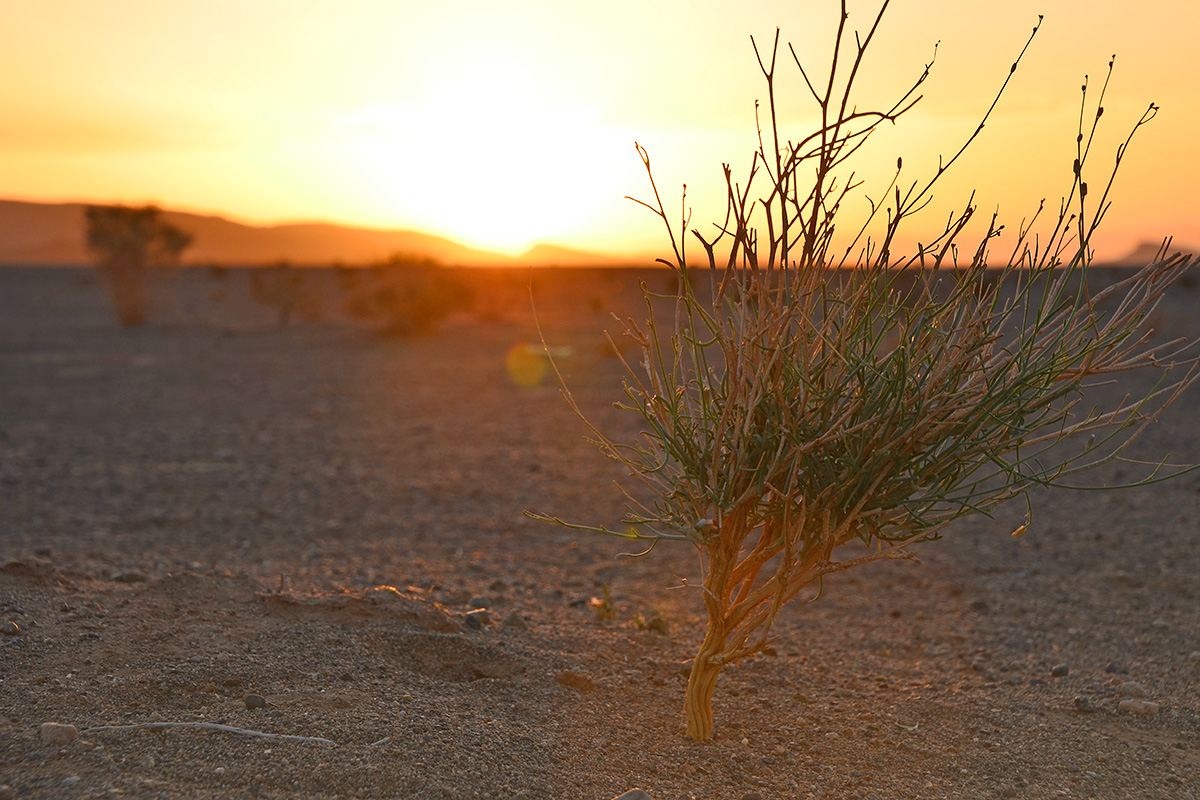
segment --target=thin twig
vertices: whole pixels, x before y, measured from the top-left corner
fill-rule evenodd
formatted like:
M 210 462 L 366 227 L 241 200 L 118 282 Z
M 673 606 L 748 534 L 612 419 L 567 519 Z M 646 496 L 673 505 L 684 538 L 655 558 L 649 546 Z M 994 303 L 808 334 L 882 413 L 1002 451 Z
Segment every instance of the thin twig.
M 336 745 L 337 743 L 325 738 L 280 734 L 267 733 L 220 724 L 204 722 L 147 722 L 122 725 L 111 725 L 97 726 L 85 729 L 83 733 L 124 730 L 145 729 L 182 728 L 220 731 L 250 737 L 310 742 Z

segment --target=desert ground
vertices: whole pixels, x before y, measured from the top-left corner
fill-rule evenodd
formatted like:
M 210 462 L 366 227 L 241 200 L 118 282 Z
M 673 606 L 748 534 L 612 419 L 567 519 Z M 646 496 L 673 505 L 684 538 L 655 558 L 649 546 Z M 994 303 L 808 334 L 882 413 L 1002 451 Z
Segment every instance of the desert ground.
M 963 522 L 919 550 L 923 563 L 886 562 L 831 576 L 817 602 L 796 602 L 780 615 L 773 651 L 725 670 L 715 696 L 716 740 L 700 745 L 683 737 L 684 668 L 704 632 L 698 558 L 688 546 L 662 546 L 643 558 L 622 557 L 630 543 L 535 522 L 527 509 L 586 523 L 618 523 L 620 470 L 590 445 L 553 379 L 522 386 L 505 365 L 512 348 L 540 342 L 529 302 L 579 404 L 605 429 L 637 433 L 637 415 L 616 409 L 624 369 L 605 344 L 612 313 L 639 315 L 637 283 L 629 271 L 537 271 L 483 312 L 457 311 L 434 332 L 390 338 L 330 307 L 280 325 L 275 311 L 252 302 L 248 270 L 188 270 L 162 289 L 148 325 L 122 330 L 88 270 L 1 268 L 0 289 L 0 798 L 494 798 L 506 800 L 605 800 L 638 786 L 656 800 L 871 800 L 987 798 L 1196 799 L 1200 787 L 1200 472 L 1139 490 L 1035 492 L 1033 525 L 1014 539 L 1025 506 Z M 1200 463 L 1199 388 L 1144 433 L 1132 456 Z M 1178 286 L 1155 315 L 1156 335 L 1200 337 L 1200 291 Z M 1123 464 L 1092 476 L 1100 484 L 1135 478 L 1138 468 Z M 1096 399 L 1119 398 L 1122 387 L 1104 387 Z

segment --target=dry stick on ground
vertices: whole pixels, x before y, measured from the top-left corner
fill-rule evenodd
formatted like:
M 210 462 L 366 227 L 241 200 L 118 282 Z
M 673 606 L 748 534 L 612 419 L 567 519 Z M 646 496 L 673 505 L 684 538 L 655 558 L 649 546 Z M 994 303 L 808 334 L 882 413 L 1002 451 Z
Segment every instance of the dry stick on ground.
M 85 729 L 83 733 L 140 729 L 184 728 L 206 730 L 213 730 L 251 737 L 320 743 L 337 745 L 337 743 L 324 738 L 292 735 L 267 733 L 220 724 L 203 722 L 149 722 L 120 725 L 113 725 L 97 726 Z
M 976 214 L 973 199 L 908 260 L 892 254 L 900 224 L 926 206 L 935 183 L 979 134 L 1021 60 L 1014 62 L 995 99 L 964 145 L 927 180 L 901 189 L 898 172 L 839 258 L 832 255 L 841 204 L 855 183 L 834 174 L 875 128 L 906 113 L 929 65 L 899 102 L 881 112 L 851 98 L 858 71 L 888 4 L 884 3 L 868 34 L 847 45 L 844 1 L 828 81 L 820 90 L 796 61 L 820 114 L 820 128 L 797 143 L 781 140 L 775 109 L 776 40 L 769 62 L 758 56 L 769 94 L 769 124 L 743 186 L 734 182 L 727 164 L 727 217 L 710 241 L 693 231 L 708 257 L 711 297 L 695 290 L 682 230 L 676 233 L 654 181 L 647 152 L 638 146 L 655 197 L 648 207 L 668 229 L 680 290 L 674 298 L 645 293 L 649 319 L 624 325 L 642 353 L 636 369 L 627 362 L 626 408 L 640 414 L 647 428 L 634 442 L 618 442 L 588 423 L 594 442 L 642 487 L 627 498 L 626 530 L 570 525 L 656 544 L 662 540 L 690 541 L 702 554 L 707 630 L 690 672 L 685 699 L 686 735 L 702 741 L 713 736 L 712 695 L 721 669 L 768 646 L 773 622 L 782 606 L 831 573 L 883 559 L 913 559 L 909 546 L 937 538 L 956 518 L 991 511 L 1037 486 L 1061 486 L 1071 477 L 1124 458 L 1126 448 L 1196 377 L 1196 358 L 1183 358 L 1184 342 L 1153 343 L 1145 323 L 1168 287 L 1194 264 L 1187 257 L 1165 256 L 1093 297 L 1088 285 L 1089 239 L 1107 208 L 1107 198 L 1085 217 L 1084 167 L 1096 127 L 1085 137 L 1082 112 L 1074 180 L 1049 237 L 1041 241 L 1023 222 L 1013 254 L 1004 268 L 989 270 L 988 246 L 1004 229 L 992 218 L 965 266 L 958 265 L 958 241 Z M 1085 407 L 1086 390 L 1139 367 L 1162 372 L 1156 388 L 1106 409 Z M 673 329 L 660 331 L 655 316 L 665 302 L 672 306 Z M 837 549 L 858 539 L 868 551 L 839 561 Z M 1141 485 L 1179 472 L 1152 464 Z M 876 216 L 883 232 L 853 253 Z M 1068 449 L 1065 438 L 1092 436 L 1082 448 Z M 762 174 L 767 182 L 756 201 L 750 186 Z M 566 386 L 563 396 L 584 417 Z M 1133 131 L 1154 116 L 1152 106 Z

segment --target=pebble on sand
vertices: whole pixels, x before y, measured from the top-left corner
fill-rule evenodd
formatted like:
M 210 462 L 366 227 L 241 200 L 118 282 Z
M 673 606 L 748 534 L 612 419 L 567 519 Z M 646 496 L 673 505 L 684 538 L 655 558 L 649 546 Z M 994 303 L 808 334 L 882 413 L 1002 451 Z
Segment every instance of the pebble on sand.
M 263 696 L 256 694 L 247 694 L 244 699 L 244 701 L 246 708 L 251 709 L 263 708 L 267 705 L 267 701 Z
M 467 613 L 464 618 L 464 622 L 467 628 L 474 630 L 481 630 L 490 624 L 491 618 L 488 610 L 480 608 Z
M 1131 698 L 1120 701 L 1118 708 L 1123 711 L 1137 714 L 1150 715 L 1157 714 L 1159 710 L 1159 704 L 1155 702 L 1141 699 L 1135 699 Z
M 1079 712 L 1090 713 L 1096 711 L 1094 704 L 1089 697 L 1082 695 L 1078 695 L 1073 699 L 1074 706 Z
M 71 724 L 63 724 L 52 722 L 47 722 L 39 725 L 39 734 L 43 742 L 53 745 L 65 745 L 79 737 L 79 732 L 76 726 Z
M 1148 691 L 1140 684 L 1134 681 L 1126 681 L 1115 687 L 1114 692 L 1117 697 L 1125 697 L 1138 699 L 1147 698 L 1149 695 Z
M 1069 667 L 1065 664 L 1058 664 L 1052 668 L 1050 674 L 1054 677 L 1063 677 L 1069 674 Z
M 17 623 L 11 620 L 5 622 L 0 628 L 0 633 L 6 636 L 14 636 L 20 634 L 21 630 Z
M 635 788 L 621 794 L 612 800 L 651 800 L 650 796 L 643 790 L 639 788 Z

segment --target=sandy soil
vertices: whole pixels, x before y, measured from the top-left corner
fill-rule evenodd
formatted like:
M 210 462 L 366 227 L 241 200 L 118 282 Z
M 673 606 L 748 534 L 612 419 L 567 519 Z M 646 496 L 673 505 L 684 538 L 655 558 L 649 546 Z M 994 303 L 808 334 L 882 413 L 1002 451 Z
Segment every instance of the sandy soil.
M 883 563 L 833 577 L 820 600 L 784 610 L 774 653 L 726 670 L 717 691 L 715 742 L 695 745 L 682 737 L 683 666 L 703 633 L 697 559 L 689 549 L 662 547 L 646 559 L 619 558 L 623 543 L 545 526 L 522 515 L 529 508 L 587 522 L 617 521 L 616 470 L 583 440 L 584 431 L 552 386 L 518 387 L 503 367 L 510 347 L 537 338 L 528 314 L 519 309 L 501 323 L 456 317 L 437 335 L 387 341 L 341 318 L 277 328 L 270 313 L 249 303 L 246 276 L 195 272 L 182 280 L 176 299 L 144 329 L 118 330 L 99 289 L 81 271 L 0 269 L 0 626 L 0 797 L 500 798 L 605 800 L 636 786 L 664 798 L 1194 798 L 1200 795 L 1200 475 L 1120 493 L 1040 492 L 1030 532 L 1012 540 L 1024 508 L 964 524 L 921 552 L 925 564 Z M 534 286 L 549 344 L 573 349 L 563 363 L 579 401 L 605 426 L 636 431 L 634 415 L 615 411 L 622 370 L 602 346 L 607 307 L 636 311 L 636 291 L 623 274 L 564 273 Z M 1138 453 L 1200 462 L 1194 396 L 1141 439 Z M 1194 291 L 1181 287 L 1155 319 L 1168 334 L 1200 335 Z M 1150 715 L 1120 709 L 1118 703 L 1141 693 L 1158 708 Z M 47 721 L 76 726 L 79 738 L 53 744 Z M 217 729 L 221 726 L 298 738 L 262 738 Z

